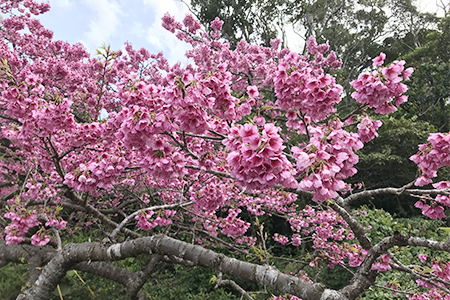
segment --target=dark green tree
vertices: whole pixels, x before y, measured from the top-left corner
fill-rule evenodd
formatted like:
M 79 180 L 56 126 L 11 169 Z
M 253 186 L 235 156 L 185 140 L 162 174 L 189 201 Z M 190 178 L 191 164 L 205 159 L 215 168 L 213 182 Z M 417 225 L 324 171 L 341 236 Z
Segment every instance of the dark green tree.
M 448 85 L 450 81 L 450 16 L 446 16 L 441 19 L 436 30 L 429 31 L 425 37 L 425 44 L 402 56 L 407 62 L 415 67 L 415 72 L 409 85 L 409 101 L 403 108 L 403 112 L 407 117 L 417 116 L 419 120 L 424 120 L 434 125 L 438 131 L 446 132 L 450 130 L 450 89 Z
M 279 31 L 283 31 L 284 27 L 282 23 L 285 18 L 283 10 L 286 0 L 212 0 L 191 0 L 191 8 L 193 12 L 202 24 L 208 29 L 211 22 L 217 17 L 224 21 L 222 32 L 223 37 L 230 42 L 233 49 L 241 39 L 251 42 L 255 42 L 265 46 L 270 46 L 270 40 L 276 38 Z

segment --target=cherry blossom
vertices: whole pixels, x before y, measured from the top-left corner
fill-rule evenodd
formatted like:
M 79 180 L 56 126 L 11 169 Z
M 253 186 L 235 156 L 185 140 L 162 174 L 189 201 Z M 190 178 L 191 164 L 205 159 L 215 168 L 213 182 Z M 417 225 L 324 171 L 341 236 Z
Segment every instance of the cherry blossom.
M 369 228 L 355 219 L 365 217 L 364 211 L 350 211 L 346 202 L 367 192 L 364 188 L 352 189 L 348 179 L 357 173 L 358 151 L 368 142 L 377 137 L 382 122 L 371 117 L 372 109 L 377 113 L 390 113 L 407 100 L 405 83 L 413 72 L 401 60 L 383 68 L 385 57 L 383 53 L 372 60 L 375 71 L 362 74 L 350 84 L 358 107 L 344 120 L 336 111 L 343 96 L 343 88 L 327 70 L 341 67 L 341 63 L 326 44 L 318 44 L 314 38 L 308 39 L 304 56 L 280 47 L 280 40 L 272 40 L 269 48 L 240 41 L 233 50 L 221 36 L 223 21 L 216 18 L 211 24 L 211 32 L 204 32 L 195 18 L 188 14 L 180 23 L 168 13 L 162 18 L 162 26 L 193 47 L 186 54 L 191 63 L 170 65 L 162 53 L 152 54 L 145 49 L 135 49 L 128 43 L 118 52 L 105 45 L 94 58 L 81 46 L 53 40 L 53 34 L 29 15 L 44 13 L 50 6 L 28 1 L 0 1 L 5 18 L 2 22 L 0 49 L 3 59 L 0 65 L 1 146 L 0 179 L 1 213 L 6 222 L 0 234 L 8 245 L 23 243 L 39 246 L 69 241 L 74 231 L 95 224 L 117 241 L 122 238 L 163 232 L 173 236 L 182 235 L 205 247 L 218 247 L 237 256 L 250 254 L 267 242 L 299 250 L 312 249 L 309 266 L 366 268 L 365 272 L 388 272 L 395 261 L 387 251 L 373 253 L 377 247 L 361 238 Z M 439 169 L 450 164 L 449 133 L 433 133 L 411 158 L 421 170 L 415 185 L 420 186 L 434 183 L 430 194 L 409 189 L 405 192 L 420 198 L 415 205 L 426 216 L 433 219 L 444 218 L 444 207 L 450 206 L 449 181 L 433 182 Z M 450 280 L 450 263 L 419 253 L 416 264 L 428 264 L 439 279 Z M 409 299 L 446 298 L 436 286 L 422 280 L 416 283 L 428 290 L 421 295 L 411 295 Z M 286 230 L 271 229 L 270 234 L 259 219 L 271 218 L 287 224 Z M 294 274 L 309 283 L 306 273 Z M 373 260 L 365 265 L 369 251 Z

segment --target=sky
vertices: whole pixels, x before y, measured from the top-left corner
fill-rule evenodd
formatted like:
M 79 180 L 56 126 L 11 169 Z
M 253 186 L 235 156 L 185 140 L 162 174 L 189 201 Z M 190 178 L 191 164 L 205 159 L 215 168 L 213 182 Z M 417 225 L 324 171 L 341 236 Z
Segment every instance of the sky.
M 43 25 L 54 32 L 54 38 L 72 43 L 82 43 L 93 54 L 102 44 L 111 45 L 112 50 L 124 49 L 123 45 L 125 41 L 131 42 L 135 49 L 145 48 L 152 53 L 163 51 L 165 56 L 172 64 L 178 61 L 187 62 L 183 55 L 189 46 L 177 39 L 173 34 L 162 28 L 161 19 L 167 11 L 180 22 L 189 11 L 186 5 L 179 0 L 50 0 L 51 10 L 40 17 Z M 417 6 L 423 11 L 438 12 L 435 0 L 419 0 Z M 298 35 L 292 38 L 298 39 Z M 449 0 L 441 0 L 447 2 Z
M 166 58 L 172 63 L 182 60 L 185 52 L 190 47 L 179 40 L 174 35 L 163 28 L 161 19 L 166 12 L 170 12 L 180 22 L 189 11 L 185 4 L 178 0 L 49 0 L 51 7 L 50 11 L 39 17 L 43 25 L 54 32 L 54 39 L 62 40 L 71 43 L 82 43 L 93 54 L 102 44 L 110 45 L 112 50 L 124 49 L 124 42 L 129 41 L 135 49 L 145 48 L 152 53 L 164 52 Z

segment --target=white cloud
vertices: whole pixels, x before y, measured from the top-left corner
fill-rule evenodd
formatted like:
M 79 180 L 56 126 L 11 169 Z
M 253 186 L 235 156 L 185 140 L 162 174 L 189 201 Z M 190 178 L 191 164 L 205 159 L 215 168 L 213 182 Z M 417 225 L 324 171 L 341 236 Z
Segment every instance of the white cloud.
M 168 12 L 173 16 L 178 19 L 183 18 L 185 14 L 189 12 L 189 11 L 185 4 L 183 3 L 179 0 L 167 0 L 163 1 L 159 0 L 143 0 L 143 4 L 149 6 L 155 11 L 155 15 L 160 18 L 162 18 L 165 13 Z M 190 1 L 186 1 L 184 2 L 190 3 Z
M 73 5 L 74 4 L 69 1 L 71 0 L 50 0 L 50 3 L 52 7 L 58 7 L 67 8 L 71 8 Z
M 145 35 L 145 31 L 144 26 L 142 22 L 134 21 L 131 27 L 130 32 L 132 35 L 139 36 L 143 36 Z
M 119 15 L 122 13 L 119 5 L 117 2 L 108 0 L 85 0 L 86 5 L 94 12 L 89 23 L 89 31 L 85 33 L 85 37 L 87 40 L 83 42 L 88 48 L 90 50 L 96 49 L 100 44 L 104 43 L 109 44 L 113 36 L 117 33 L 119 25 L 121 23 Z
M 420 0 L 415 3 L 419 9 L 419 11 L 424 12 L 436 13 L 438 16 L 443 17 L 444 15 L 444 11 L 442 8 L 442 4 L 446 5 L 448 10 L 448 6 L 450 5 L 449 1 L 441 0 L 443 1 L 438 0 L 434 1 L 430 0 Z
M 146 30 L 146 39 L 149 44 L 158 49 L 163 50 L 165 56 L 169 61 L 171 63 L 179 62 L 187 63 L 187 59 L 184 55 L 187 50 L 191 48 L 189 45 L 177 39 L 174 34 L 166 30 L 162 26 L 162 18 L 166 12 L 169 12 L 176 20 L 181 22 L 184 17 L 189 11 L 185 4 L 181 3 L 180 1 L 168 0 L 163 1 L 159 0 L 143 0 L 144 5 L 146 5 L 150 7 L 154 14 L 155 20 Z

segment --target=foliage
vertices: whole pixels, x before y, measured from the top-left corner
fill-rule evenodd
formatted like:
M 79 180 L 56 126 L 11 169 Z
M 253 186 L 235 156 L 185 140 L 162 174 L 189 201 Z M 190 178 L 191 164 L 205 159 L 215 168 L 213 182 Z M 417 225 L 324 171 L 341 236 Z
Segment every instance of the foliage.
M 448 39 L 450 32 L 450 24 L 448 16 L 440 19 L 437 27 L 433 30 L 427 30 L 422 33 L 423 38 L 419 46 L 408 51 L 403 50 L 401 55 L 407 62 L 415 67 L 415 75 L 410 84 L 409 97 L 410 101 L 403 107 L 402 112 L 409 117 L 413 116 L 417 116 L 418 120 L 424 120 L 435 126 L 438 131 L 446 131 L 450 130 L 449 123 L 450 113 L 448 100 L 450 96 L 447 83 L 450 78 L 450 67 L 448 63 L 450 50 Z
M 2 291 L 2 299 L 9 300 L 16 299 L 21 289 L 26 282 L 26 265 L 18 264 L 13 264 L 11 263 L 6 266 L 0 268 L 0 291 Z
M 355 184 L 362 183 L 365 189 L 380 188 L 386 186 L 390 186 L 401 187 L 417 175 L 417 170 L 416 165 L 408 159 L 416 152 L 417 145 L 425 142 L 430 132 L 434 132 L 436 130 L 427 123 L 422 121 L 417 121 L 416 118 L 408 119 L 402 117 L 398 119 L 393 116 L 382 116 L 380 119 L 383 124 L 378 131 L 379 137 L 371 141 L 362 149 L 358 152 L 360 160 L 357 166 L 359 172 L 350 180 Z M 404 216 L 410 216 L 416 213 L 412 206 L 411 198 L 399 195 L 379 195 L 370 200 L 372 204 L 379 208 L 383 208 L 393 214 Z M 363 202 L 355 203 L 355 207 L 359 207 Z M 392 170 L 402 170 L 398 172 L 392 172 Z

